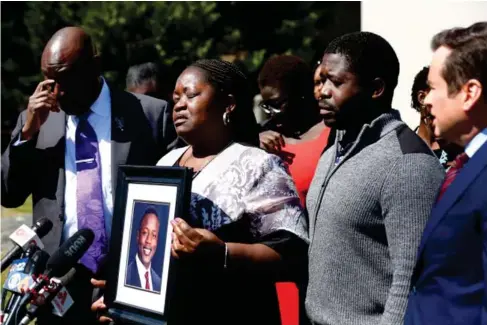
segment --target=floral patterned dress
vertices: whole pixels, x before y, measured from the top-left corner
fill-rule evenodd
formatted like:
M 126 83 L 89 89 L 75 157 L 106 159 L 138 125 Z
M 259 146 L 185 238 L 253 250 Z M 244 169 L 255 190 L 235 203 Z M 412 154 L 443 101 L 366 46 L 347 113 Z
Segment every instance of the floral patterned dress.
M 197 174 L 192 183 L 190 211 L 186 219 L 193 227 L 204 228 L 213 232 L 224 241 L 242 243 L 258 243 L 266 245 L 277 251 L 290 269 L 301 269 L 293 274 L 305 273 L 308 238 L 308 224 L 294 184 L 283 161 L 279 157 L 267 153 L 260 149 L 237 143 L 234 143 L 225 149 Z M 274 284 L 276 279 L 270 275 L 248 270 L 217 270 L 200 265 L 193 265 L 185 268 L 181 266 L 178 270 L 180 274 L 176 292 L 178 297 L 173 305 L 177 311 L 173 321 L 168 323 L 191 324 L 195 322 L 202 324 L 279 324 L 279 315 Z M 178 165 L 179 160 L 188 147 L 173 150 L 161 159 L 157 165 L 168 166 Z

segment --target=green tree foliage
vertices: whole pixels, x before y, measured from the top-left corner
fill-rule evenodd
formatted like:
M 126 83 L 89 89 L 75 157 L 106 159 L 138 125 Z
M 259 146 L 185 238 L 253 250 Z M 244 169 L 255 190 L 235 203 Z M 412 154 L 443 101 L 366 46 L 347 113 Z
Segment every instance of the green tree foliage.
M 65 26 L 74 25 L 82 26 L 91 34 L 102 57 L 104 76 L 118 87 L 124 88 L 125 75 L 129 65 L 150 61 L 159 63 L 166 67 L 167 79 L 172 83 L 186 65 L 200 58 L 220 58 L 239 61 L 254 83 L 259 69 L 267 58 L 273 54 L 288 53 L 299 55 L 311 63 L 319 58 L 327 42 L 338 35 L 360 29 L 360 2 L 152 2 L 114 2 L 14 2 L 2 3 L 1 17 L 2 21 L 2 127 L 8 132 L 15 121 L 19 111 L 25 108 L 26 100 L 41 79 L 39 63 L 43 47 L 56 30 Z M 2 144 L 2 152 L 5 147 L 5 139 Z

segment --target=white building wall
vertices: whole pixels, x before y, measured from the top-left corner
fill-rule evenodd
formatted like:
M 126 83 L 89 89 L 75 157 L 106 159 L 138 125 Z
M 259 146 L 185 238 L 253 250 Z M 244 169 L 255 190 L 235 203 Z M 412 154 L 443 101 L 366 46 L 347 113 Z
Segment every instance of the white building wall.
M 403 119 L 413 130 L 419 123 L 419 115 L 410 106 L 410 93 L 414 77 L 424 66 L 429 65 L 431 55 L 430 42 L 434 34 L 444 29 L 454 27 L 465 27 L 479 21 L 487 21 L 487 1 L 376 1 L 362 1 L 361 8 L 361 29 L 379 34 L 391 43 L 397 54 L 400 62 L 400 72 L 399 81 L 393 100 L 393 107 L 400 110 Z

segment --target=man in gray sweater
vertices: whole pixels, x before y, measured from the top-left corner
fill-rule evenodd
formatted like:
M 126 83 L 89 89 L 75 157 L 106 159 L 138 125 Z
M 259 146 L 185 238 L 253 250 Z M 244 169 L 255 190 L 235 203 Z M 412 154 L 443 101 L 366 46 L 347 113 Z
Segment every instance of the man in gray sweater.
M 337 129 L 336 142 L 321 157 L 307 196 L 310 222 L 309 277 L 306 301 L 306 310 L 312 324 L 341 325 L 389 325 L 402 324 L 405 311 L 410 280 L 421 235 L 444 175 L 443 169 L 432 152 L 422 140 L 401 121 L 396 111 L 390 108 L 399 73 L 399 62 L 393 49 L 387 41 L 374 33 L 358 32 L 340 37 L 331 42 L 325 51 L 322 66 L 322 78 L 324 82 L 320 104 L 320 111 L 326 125 Z

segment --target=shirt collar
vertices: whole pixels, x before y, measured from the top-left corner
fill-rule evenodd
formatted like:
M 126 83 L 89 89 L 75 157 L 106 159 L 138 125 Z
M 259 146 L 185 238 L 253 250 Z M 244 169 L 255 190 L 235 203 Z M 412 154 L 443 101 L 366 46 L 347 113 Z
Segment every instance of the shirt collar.
M 150 263 L 149 268 L 146 268 L 142 263 L 139 257 L 138 252 L 136 255 L 136 260 L 137 266 L 139 270 L 149 271 L 151 269 L 151 265 Z
M 102 84 L 102 88 L 98 97 L 95 101 L 90 107 L 91 111 L 98 115 L 105 117 L 108 117 L 110 112 L 110 102 L 111 104 L 110 92 L 109 88 L 104 78 L 102 77 L 101 76 Z
M 472 158 L 475 153 L 481 148 L 483 144 L 487 142 L 487 128 L 484 128 L 481 132 L 476 135 L 466 146 L 465 149 L 465 153 L 469 156 L 467 157 Z

